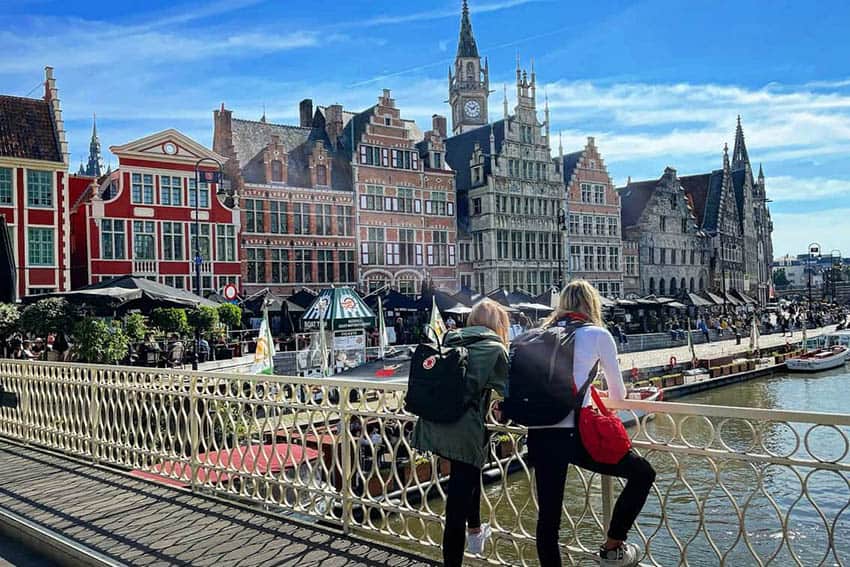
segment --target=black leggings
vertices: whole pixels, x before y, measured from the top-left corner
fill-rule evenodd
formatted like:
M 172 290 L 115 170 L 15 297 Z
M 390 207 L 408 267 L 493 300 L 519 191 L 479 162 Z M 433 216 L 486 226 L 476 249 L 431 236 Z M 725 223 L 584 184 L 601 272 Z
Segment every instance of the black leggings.
M 447 491 L 444 534 L 443 535 L 443 558 L 445 567 L 462 566 L 466 538 L 466 528 L 480 528 L 481 470 L 473 465 L 452 460 L 451 465 Z
M 611 465 L 594 462 L 586 452 L 575 428 L 531 429 L 528 434 L 529 459 L 534 467 L 539 512 L 536 533 L 536 544 L 541 567 L 561 567 L 561 562 L 558 539 L 568 464 L 571 464 L 600 474 L 625 478 L 627 482 L 614 507 L 608 532 L 608 537 L 615 540 L 625 540 L 644 504 L 655 478 L 655 471 L 647 460 L 630 451 L 616 464 Z

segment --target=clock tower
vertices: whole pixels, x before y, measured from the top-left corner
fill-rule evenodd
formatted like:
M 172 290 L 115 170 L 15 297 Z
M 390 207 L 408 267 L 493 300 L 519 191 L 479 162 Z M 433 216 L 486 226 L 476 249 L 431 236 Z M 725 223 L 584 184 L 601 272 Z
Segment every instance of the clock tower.
M 456 135 L 482 126 L 488 123 L 489 74 L 486 58 L 482 67 L 469 16 L 467 0 L 463 0 L 460 33 L 454 69 L 449 68 L 449 102 L 452 108 L 452 116 L 453 134 Z

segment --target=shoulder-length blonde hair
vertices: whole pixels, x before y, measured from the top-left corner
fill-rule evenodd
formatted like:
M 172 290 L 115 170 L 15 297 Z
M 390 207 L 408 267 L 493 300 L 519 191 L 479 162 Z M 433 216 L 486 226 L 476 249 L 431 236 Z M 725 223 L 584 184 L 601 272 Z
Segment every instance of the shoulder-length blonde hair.
M 544 326 L 552 325 L 560 318 L 570 311 L 586 316 L 591 323 L 604 328 L 601 309 L 601 298 L 595 287 L 586 280 L 581 279 L 572 281 L 565 286 L 560 295 L 558 304 L 555 310 L 544 322 Z
M 509 333 L 510 321 L 506 311 L 500 305 L 494 301 L 489 299 L 484 299 L 473 306 L 466 323 L 470 326 L 481 326 L 489 328 L 497 334 L 506 346 L 509 341 Z

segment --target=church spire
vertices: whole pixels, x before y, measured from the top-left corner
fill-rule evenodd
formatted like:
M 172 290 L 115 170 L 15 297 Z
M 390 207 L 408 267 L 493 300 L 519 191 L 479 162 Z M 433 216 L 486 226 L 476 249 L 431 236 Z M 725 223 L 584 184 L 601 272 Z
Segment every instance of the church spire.
M 758 176 L 759 179 L 763 179 L 764 178 L 763 167 L 762 169 L 762 165 L 760 162 Z
M 88 161 L 85 168 L 85 175 L 95 177 L 99 177 L 102 173 L 102 161 L 100 144 L 97 132 L 96 121 L 96 114 L 93 114 L 93 124 L 90 144 Z
M 732 169 L 738 169 L 750 166 L 749 165 L 749 159 L 747 149 L 745 144 L 744 135 L 741 123 L 741 116 L 738 114 L 737 121 L 736 132 L 733 152 L 732 157 Z
M 457 53 L 456 57 L 462 57 L 479 58 L 477 46 L 475 41 L 469 16 L 469 10 L 467 0 L 463 0 L 462 7 L 462 14 Z
M 728 145 L 727 143 L 724 143 L 723 154 L 723 169 L 728 172 L 730 166 L 729 162 Z

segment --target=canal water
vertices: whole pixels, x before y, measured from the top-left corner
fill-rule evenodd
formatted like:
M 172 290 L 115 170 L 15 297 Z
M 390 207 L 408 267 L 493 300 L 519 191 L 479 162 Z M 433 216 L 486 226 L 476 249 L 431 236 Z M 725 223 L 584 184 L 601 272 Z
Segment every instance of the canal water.
M 775 465 L 753 465 L 741 462 L 693 456 L 655 452 L 647 455 L 658 473 L 656 485 L 639 519 L 640 530 L 648 539 L 653 561 L 661 565 L 719 565 L 721 556 L 727 565 L 758 565 L 752 554 L 756 554 L 765 565 L 850 565 L 850 477 L 845 473 Z M 832 413 L 850 413 L 850 372 L 844 369 L 815 374 L 784 374 L 745 382 L 691 395 L 675 401 L 688 403 Z M 843 436 L 830 427 L 817 427 L 806 436 L 809 427 L 796 424 L 770 423 L 761 432 L 765 446 L 775 455 L 807 457 L 806 448 L 822 459 L 848 463 L 845 441 L 850 435 L 848 428 L 841 428 Z M 561 541 L 595 550 L 603 537 L 587 504 L 601 511 L 600 477 L 583 476 L 571 466 L 564 506 L 567 515 L 562 520 Z M 522 470 L 511 475 L 507 482 L 488 485 L 483 493 L 494 511 L 488 521 L 512 533 L 528 533 L 533 543 L 535 517 L 529 473 Z M 730 420 L 721 426 L 723 439 L 732 449 L 745 450 L 754 441 L 754 432 L 744 420 Z M 503 561 L 518 563 L 519 555 L 528 560 L 536 557 L 533 547 L 517 550 L 506 541 L 496 542 L 496 550 Z M 706 441 L 711 431 L 702 417 L 687 422 L 687 439 L 694 444 Z M 661 418 L 649 423 L 647 433 L 663 440 L 673 434 L 670 424 Z M 833 527 L 835 551 L 828 551 L 828 538 L 821 513 Z M 434 498 L 427 503 L 434 512 L 441 513 L 442 501 Z M 441 535 L 429 525 L 428 534 L 438 543 Z M 787 519 L 788 543 L 783 543 L 782 525 Z M 699 515 L 697 502 L 703 502 L 703 520 Z M 740 514 L 743 518 L 744 532 L 739 532 Z

